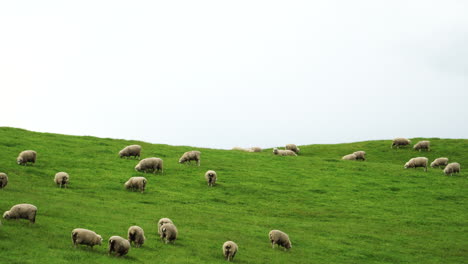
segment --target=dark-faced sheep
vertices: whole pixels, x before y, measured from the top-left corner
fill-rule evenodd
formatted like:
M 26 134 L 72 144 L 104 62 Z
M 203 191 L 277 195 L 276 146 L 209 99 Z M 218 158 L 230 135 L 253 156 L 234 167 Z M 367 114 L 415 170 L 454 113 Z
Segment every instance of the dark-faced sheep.
M 430 165 L 432 168 L 443 166 L 446 166 L 448 163 L 448 158 L 442 157 L 440 158 L 438 158 L 433 161 Z
M 126 189 L 136 190 L 140 190 L 142 194 L 145 190 L 145 188 L 147 183 L 147 179 L 144 177 L 131 177 L 124 185 Z
M 423 150 L 430 151 L 430 141 L 419 141 L 418 143 L 413 146 L 414 150 L 418 150 L 419 151 Z
M 128 230 L 128 240 L 131 244 L 133 242 L 136 248 L 137 247 L 141 247 L 141 245 L 143 245 L 146 239 L 144 235 L 144 231 L 141 227 L 137 226 L 130 226 Z
M 179 164 L 180 162 L 181 164 L 187 162 L 196 161 L 197 165 L 200 166 L 201 152 L 199 151 L 188 151 L 183 154 L 179 160 Z
M 398 149 L 401 146 L 405 146 L 411 144 L 411 141 L 409 139 L 403 138 L 395 138 L 392 143 L 391 147 L 392 149 L 395 145 Z
M 30 223 L 35 223 L 37 210 L 37 207 L 31 204 L 17 204 L 12 207 L 9 211 L 4 212 L 3 217 L 5 219 L 26 219 L 30 221 Z
M 85 245 L 91 247 L 95 246 L 96 245 L 101 245 L 103 240 L 101 236 L 90 230 L 81 228 L 77 228 L 72 230 L 72 235 L 71 233 L 72 241 L 72 242 L 75 248 L 78 245 Z
M 276 148 L 273 149 L 273 153 L 274 155 L 283 156 L 297 156 L 297 155 L 294 151 L 290 150 L 280 150 Z
M 69 182 L 69 177 L 68 173 L 64 172 L 59 172 L 55 174 L 54 181 L 60 188 L 64 187 L 66 188 Z
M 171 242 L 174 243 L 175 243 L 176 238 L 177 240 L 178 231 L 175 225 L 170 223 L 166 223 L 161 226 L 161 236 L 160 234 L 161 239 L 165 241 L 166 244 Z
M 208 184 L 208 186 L 214 186 L 216 182 L 217 178 L 217 174 L 216 172 L 212 170 L 208 170 L 205 174 L 205 178 Z
M 108 243 L 109 245 L 108 253 L 111 254 L 115 252 L 115 255 L 120 257 L 126 255 L 130 249 L 130 242 L 127 240 L 119 236 L 111 236 L 109 239 Z
M 17 164 L 21 165 L 25 165 L 29 162 L 33 163 L 33 165 L 36 161 L 36 158 L 37 154 L 35 151 L 31 150 L 24 150 L 26 151 L 22 151 L 17 158 Z
M 297 154 L 299 153 L 300 149 L 294 144 L 287 144 L 285 147 L 286 150 L 290 150 L 296 153 Z
M 141 172 L 153 172 L 155 173 L 160 171 L 162 174 L 163 170 L 163 160 L 159 158 L 153 157 L 149 158 L 146 158 L 142 160 L 135 166 L 135 170 Z
M 460 169 L 460 164 L 456 162 L 454 162 L 447 165 L 444 170 L 445 175 L 449 175 L 449 173 L 451 177 L 453 174 L 454 173 L 460 173 L 461 167 Z
M 269 232 L 269 238 L 272 245 L 272 249 L 276 245 L 284 247 L 286 251 L 292 247 L 292 245 L 288 235 L 285 233 L 279 230 L 273 230 Z
M 2 189 L 6 187 L 8 183 L 8 177 L 6 173 L 0 173 L 0 189 Z
M 424 157 L 417 157 L 409 160 L 404 166 L 405 169 L 410 168 L 424 167 L 424 171 L 427 171 L 428 162 L 428 158 Z
M 232 241 L 226 241 L 223 245 L 222 249 L 223 251 L 224 258 L 228 261 L 232 261 L 236 254 L 238 250 L 238 247 L 236 243 Z
M 141 149 L 142 149 L 140 145 L 130 145 L 121 150 L 119 153 L 120 158 L 127 157 L 134 157 L 139 159 L 140 157 Z

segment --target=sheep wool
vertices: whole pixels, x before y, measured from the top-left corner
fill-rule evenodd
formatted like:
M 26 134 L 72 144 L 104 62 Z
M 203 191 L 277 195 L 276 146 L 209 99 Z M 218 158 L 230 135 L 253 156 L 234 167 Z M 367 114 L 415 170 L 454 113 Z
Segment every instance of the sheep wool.
M 443 166 L 446 166 L 448 163 L 448 158 L 442 157 L 440 158 L 438 158 L 433 161 L 430 165 L 432 168 Z
M 36 161 L 36 158 L 37 154 L 35 151 L 31 150 L 24 150 L 26 151 L 22 151 L 17 158 L 17 164 L 21 165 L 25 165 L 29 162 L 33 163 L 33 165 Z
M 64 172 L 59 172 L 55 174 L 54 181 L 60 188 L 64 187 L 66 188 L 69 182 L 69 177 L 68 173 Z
M 119 236 L 111 236 L 108 242 L 109 246 L 108 253 L 110 254 L 115 253 L 115 255 L 120 257 L 125 255 L 129 252 L 130 248 L 130 242 L 127 240 Z
M 232 241 L 226 241 L 223 245 L 222 249 L 223 251 L 224 258 L 228 261 L 232 261 L 236 254 L 238 250 L 238 247 L 236 243 Z
M 128 230 L 128 240 L 131 244 L 133 242 L 136 248 L 137 247 L 141 247 L 141 245 L 143 245 L 146 239 L 144 235 L 144 231 L 141 227 L 137 226 L 130 226 Z
M 208 170 L 205 174 L 205 178 L 208 184 L 208 186 L 214 186 L 216 182 L 217 178 L 217 174 L 216 172 L 212 170 Z
M 292 246 L 291 242 L 288 235 L 285 233 L 279 230 L 271 230 L 269 233 L 269 238 L 272 245 L 272 248 L 274 248 L 275 244 L 279 246 L 281 246 L 285 248 L 285 250 L 290 249 Z
M 147 183 L 147 179 L 144 177 L 131 177 L 124 185 L 126 189 L 137 190 L 141 191 L 142 194 L 145 190 L 146 185 Z
M 163 170 L 163 160 L 159 158 L 153 157 L 149 158 L 146 158 L 142 160 L 135 166 L 135 170 L 139 172 L 153 172 L 155 173 L 160 171 L 162 174 Z
M 82 228 L 77 228 L 73 229 L 71 234 L 72 242 L 75 247 L 78 245 L 86 245 L 92 247 L 96 245 L 101 245 L 103 240 L 101 236 L 90 230 Z
M 171 242 L 174 243 L 177 238 L 178 232 L 178 231 L 175 225 L 170 223 L 166 223 L 161 226 L 161 239 L 165 241 L 166 244 Z
M 409 139 L 403 138 L 395 138 L 392 143 L 391 147 L 392 149 L 395 145 L 398 149 L 401 146 L 405 146 L 411 144 L 411 141 Z
M 444 170 L 445 175 L 449 175 L 449 173 L 451 177 L 453 174 L 454 173 L 460 173 L 461 168 L 459 163 L 455 162 L 454 162 L 447 165 Z
M 283 156 L 297 156 L 297 155 L 294 151 L 290 150 L 280 150 L 276 148 L 273 149 L 273 153 L 274 155 Z
M 413 146 L 414 150 L 418 150 L 419 151 L 423 150 L 430 151 L 430 141 L 419 141 L 418 143 Z
M 428 162 L 428 158 L 424 157 L 417 157 L 411 159 L 406 163 L 404 167 L 405 169 L 410 168 L 424 167 L 424 171 L 427 171 Z
M 4 212 L 3 217 L 5 219 L 26 219 L 30 221 L 30 223 L 35 223 L 37 210 L 37 207 L 31 204 L 17 204 L 12 207 L 9 211 Z
M 182 163 L 194 161 L 196 162 L 198 166 L 200 166 L 201 152 L 199 151 L 188 151 L 183 154 L 179 160 L 179 163 Z
M 134 157 L 139 159 L 140 157 L 141 149 L 142 149 L 140 145 L 129 145 L 131 146 L 127 146 L 119 152 L 119 154 L 120 158 L 127 157 Z
M 294 144 L 287 144 L 285 147 L 286 150 L 290 150 L 296 153 L 297 154 L 299 153 L 300 149 Z

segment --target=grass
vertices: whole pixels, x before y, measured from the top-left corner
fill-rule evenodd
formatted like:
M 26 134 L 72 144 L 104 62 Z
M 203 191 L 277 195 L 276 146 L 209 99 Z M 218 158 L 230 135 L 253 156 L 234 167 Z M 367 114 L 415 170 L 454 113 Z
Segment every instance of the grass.
M 463 169 L 468 163 L 468 140 L 430 138 L 432 151 L 419 153 L 410 148 L 390 149 L 390 140 L 360 142 L 347 144 L 301 146 L 301 155 L 297 157 L 280 157 L 272 155 L 271 150 L 255 153 L 154 144 L 144 142 L 32 132 L 20 129 L 0 127 L 0 171 L 7 173 L 11 182 L 0 193 L 0 212 L 6 211 L 16 203 L 32 203 L 38 207 L 37 224 L 31 225 L 26 221 L 2 220 L 3 224 L 0 228 L 0 261 L 4 263 L 225 263 L 220 249 L 225 240 L 234 240 L 240 247 L 233 263 L 468 263 L 468 193 L 467 174 Z M 164 174 L 145 174 L 149 182 L 146 193 L 126 191 L 122 186 L 129 177 L 144 175 L 133 170 L 137 160 L 119 158 L 117 152 L 128 144 L 139 144 L 143 146 L 142 157 L 161 157 L 164 161 Z M 113 235 L 125 236 L 130 225 L 140 225 L 145 231 L 147 240 L 142 248 L 132 248 L 126 258 L 107 256 L 107 239 Z M 431 160 L 442 155 L 461 164 L 463 172 L 452 177 L 444 175 L 441 169 L 403 169 L 404 163 L 412 157 L 425 156 Z M 73 248 L 69 234 L 76 227 L 88 228 L 103 236 L 105 244 L 90 249 L 85 247 Z M 174 245 L 161 243 L 157 236 L 157 220 L 163 217 L 170 217 L 178 227 L 179 237 Z M 272 229 L 279 229 L 289 234 L 294 248 L 287 252 L 271 248 L 267 233 Z M 183 152 L 198 148 L 202 153 L 201 167 L 177 164 L 178 158 Z M 32 166 L 20 166 L 15 163 L 18 152 L 33 148 L 38 154 L 37 162 Z M 71 181 L 68 189 L 57 188 L 52 180 L 58 170 L 70 173 Z M 339 160 L 342 156 L 356 150 L 366 150 L 368 160 L 364 162 Z M 209 168 L 218 172 L 218 185 L 208 188 L 203 175 Z

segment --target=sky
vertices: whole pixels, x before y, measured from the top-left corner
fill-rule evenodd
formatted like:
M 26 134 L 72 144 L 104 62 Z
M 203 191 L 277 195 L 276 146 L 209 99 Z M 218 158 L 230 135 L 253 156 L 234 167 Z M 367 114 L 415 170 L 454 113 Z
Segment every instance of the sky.
M 423 1 L 395 0 L 315 1 L 92 1 L 0 1 L 0 126 L 17 127 L 35 131 L 141 140 L 154 143 L 230 149 L 235 146 L 248 147 L 253 146 L 270 147 L 293 143 L 300 145 L 349 142 L 404 137 L 468 138 L 468 2 L 463 0 Z

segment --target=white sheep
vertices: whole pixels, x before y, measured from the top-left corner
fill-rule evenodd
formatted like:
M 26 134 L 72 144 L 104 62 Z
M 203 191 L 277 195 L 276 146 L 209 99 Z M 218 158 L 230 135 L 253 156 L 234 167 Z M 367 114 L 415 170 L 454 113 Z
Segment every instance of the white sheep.
M 273 249 L 276 243 L 279 246 L 283 246 L 285 249 L 286 250 L 291 248 L 292 246 L 291 242 L 288 235 L 285 233 L 279 230 L 271 230 L 269 233 L 269 238 L 272 245 L 272 247 Z
M 34 163 L 36 162 L 36 158 L 37 154 L 35 151 L 31 150 L 24 150 L 26 151 L 22 151 L 17 158 L 17 164 L 21 165 L 25 165 L 29 162 Z
M 0 173 L 0 189 L 1 189 L 5 188 L 8 183 L 8 177 L 6 173 Z
M 404 166 L 405 169 L 410 168 L 424 167 L 424 171 L 427 171 L 428 162 L 428 158 L 424 157 L 417 157 L 409 160 Z
M 295 152 L 297 154 L 299 153 L 300 149 L 294 144 L 287 144 L 285 147 L 286 150 L 290 150 Z
M 161 233 L 160 238 L 165 241 L 166 244 L 170 242 L 175 243 L 176 238 L 177 240 L 178 231 L 175 225 L 170 223 L 166 223 L 161 226 Z
M 228 261 L 232 261 L 236 254 L 238 250 L 238 247 L 236 243 L 232 241 L 226 241 L 223 245 L 222 249 L 223 251 L 224 258 Z
M 134 190 L 136 189 L 141 191 L 142 194 L 145 190 L 145 188 L 147 183 L 147 179 L 144 177 L 131 177 L 124 185 L 126 189 L 130 189 Z
M 442 157 L 440 158 L 438 158 L 433 161 L 430 165 L 432 168 L 443 166 L 446 166 L 448 163 L 448 158 Z
M 454 162 L 447 165 L 444 170 L 445 175 L 451 174 L 449 175 L 452 176 L 454 172 L 455 173 L 460 173 L 461 167 L 460 169 L 460 164 L 456 162 Z
M 419 141 L 418 143 L 413 146 L 414 150 L 418 150 L 419 151 L 423 150 L 430 151 L 430 141 Z
M 3 215 L 4 220 L 5 219 L 26 219 L 30 221 L 30 223 L 35 223 L 36 215 L 37 211 L 37 207 L 31 204 L 17 204 L 12 207 L 9 211 L 5 211 Z
M 141 149 L 142 149 L 140 145 L 129 145 L 131 146 L 127 146 L 119 152 L 119 154 L 120 158 L 125 157 L 134 157 L 139 159 L 140 157 Z
M 146 239 L 144 235 L 144 231 L 141 227 L 137 226 L 130 226 L 128 230 L 128 240 L 131 244 L 133 242 L 136 248 L 137 247 L 141 247 L 141 245 L 143 245 Z
M 258 147 L 251 147 L 249 150 L 249 152 L 261 152 L 262 150 L 262 148 Z
M 71 236 L 74 247 L 77 247 L 77 245 L 86 245 L 92 247 L 96 245 L 101 245 L 103 240 L 101 236 L 90 230 L 82 228 L 76 228 L 72 230 Z
M 109 239 L 108 243 L 109 245 L 108 253 L 111 254 L 115 252 L 116 256 L 122 256 L 127 254 L 130 249 L 130 242 L 127 240 L 119 236 L 111 236 Z
M 212 186 L 215 185 L 217 178 L 217 173 L 213 170 L 208 170 L 205 174 L 205 178 L 208 184 L 208 186 Z
M 56 173 L 54 178 L 54 182 L 62 188 L 64 186 L 66 188 L 69 182 L 69 177 L 68 173 L 64 172 L 59 172 L 57 173 Z
M 153 157 L 149 158 L 146 158 L 142 160 L 135 166 L 135 170 L 141 172 L 153 172 L 155 173 L 161 171 L 162 174 L 163 170 L 163 160 L 159 158 Z
M 273 149 L 273 153 L 274 155 L 283 156 L 297 156 L 297 155 L 294 151 L 290 150 L 280 150 L 276 148 Z
M 158 233 L 161 237 L 162 240 L 162 233 L 161 229 L 164 224 L 168 223 L 173 224 L 172 220 L 168 218 L 161 218 L 160 220 L 159 218 L 158 225 Z
M 231 149 L 234 150 L 235 150 L 247 152 L 251 152 L 251 149 L 247 148 L 238 147 L 234 147 L 234 148 Z
M 356 156 L 356 160 L 366 160 L 365 156 L 366 154 L 366 152 L 364 151 L 357 151 L 353 153 Z
M 357 158 L 358 157 L 354 154 L 349 154 L 344 156 L 343 155 L 342 160 L 356 160 Z
M 200 166 L 201 152 L 199 151 L 188 151 L 183 154 L 179 160 L 179 163 L 191 162 L 192 160 L 197 162 L 197 165 Z
M 391 147 L 392 149 L 395 145 L 398 149 L 401 146 L 405 146 L 411 144 L 411 141 L 409 139 L 403 138 L 395 138 L 392 143 Z

